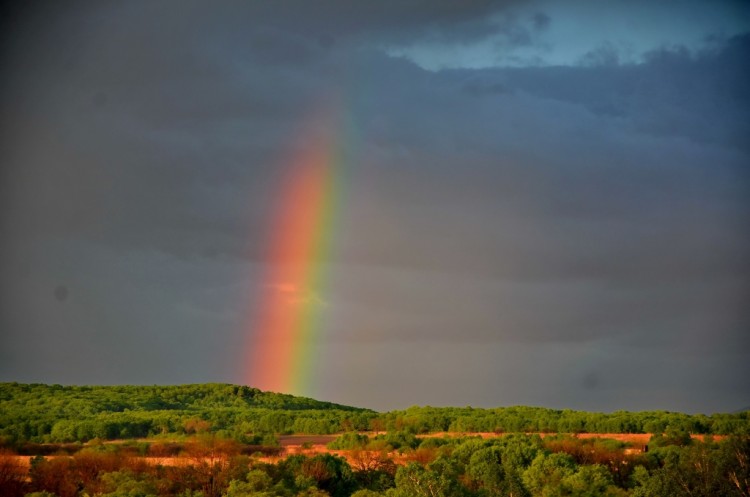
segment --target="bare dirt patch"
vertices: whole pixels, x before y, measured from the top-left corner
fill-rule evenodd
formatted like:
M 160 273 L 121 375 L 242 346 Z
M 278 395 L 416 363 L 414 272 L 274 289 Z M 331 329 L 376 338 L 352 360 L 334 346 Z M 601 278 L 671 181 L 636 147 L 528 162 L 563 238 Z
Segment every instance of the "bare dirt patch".
M 280 448 L 276 454 L 259 455 L 256 451 L 253 460 L 271 463 L 276 463 L 290 455 L 300 454 L 308 456 L 319 454 L 329 454 L 342 457 L 354 467 L 363 466 L 379 461 L 386 457 L 398 464 L 404 464 L 413 460 L 420 460 L 419 450 L 403 453 L 397 451 L 385 453 L 381 451 L 353 450 L 336 450 L 328 449 L 327 444 L 336 439 L 340 434 L 332 435 L 285 435 L 279 437 Z M 631 453 L 644 452 L 653 434 L 588 433 L 569 434 L 578 439 L 592 439 L 596 438 L 617 440 L 632 445 L 626 452 Z M 185 466 L 199 462 L 200 458 L 177 454 L 161 456 L 134 456 L 152 465 L 173 466 Z M 417 435 L 418 438 L 450 438 L 479 437 L 485 439 L 499 438 L 512 433 L 476 432 L 440 432 L 427 434 Z M 11 457 L 19 464 L 28 469 L 33 456 L 25 455 L 6 455 Z M 726 438 L 725 436 L 691 435 L 694 440 L 705 441 L 710 438 L 717 440 Z M 526 433 L 526 435 L 538 435 L 544 437 L 560 435 L 559 433 Z M 47 459 L 72 456 L 65 454 L 45 455 Z M 364 432 L 360 434 L 372 437 L 384 432 Z M 425 457 L 430 455 L 425 453 Z

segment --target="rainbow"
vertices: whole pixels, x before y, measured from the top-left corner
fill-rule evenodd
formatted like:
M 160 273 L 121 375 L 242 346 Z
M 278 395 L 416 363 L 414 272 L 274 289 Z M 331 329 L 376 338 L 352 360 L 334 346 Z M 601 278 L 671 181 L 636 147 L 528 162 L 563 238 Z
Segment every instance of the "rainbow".
M 248 351 L 246 383 L 259 389 L 296 394 L 310 394 L 313 378 L 313 349 L 322 332 L 322 309 L 328 305 L 326 298 L 330 276 L 327 262 L 333 245 L 336 219 L 341 201 L 346 152 L 346 129 L 343 111 L 329 111 L 313 119 L 311 128 L 303 134 L 305 142 L 289 161 L 287 173 L 283 179 L 269 237 L 269 260 L 262 287 L 262 296 L 255 314 Z

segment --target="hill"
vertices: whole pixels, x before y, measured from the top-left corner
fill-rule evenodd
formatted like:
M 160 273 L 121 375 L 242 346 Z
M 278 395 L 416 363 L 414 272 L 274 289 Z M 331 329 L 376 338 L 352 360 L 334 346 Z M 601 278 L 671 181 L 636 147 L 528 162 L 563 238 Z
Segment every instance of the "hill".
M 343 426 L 366 429 L 369 419 L 377 415 L 369 410 L 285 394 L 261 391 L 251 387 L 223 384 L 203 384 L 168 386 L 71 386 L 36 384 L 2 383 L 0 387 L 0 436 L 5 443 L 26 442 L 59 442 L 86 441 L 94 438 L 107 439 L 133 438 L 167 434 L 180 435 L 208 431 L 249 443 L 268 434 L 295 432 L 306 433 L 335 433 Z
M 184 410 L 191 409 L 245 407 L 292 410 L 324 410 L 335 409 L 353 411 L 367 411 L 364 409 L 285 394 L 262 391 L 253 387 L 224 384 L 197 384 L 158 386 L 136 386 L 132 385 L 116 386 L 71 386 L 36 384 L 0 383 L 0 402 L 14 401 L 24 403 L 36 400 L 42 400 L 46 403 L 72 402 L 85 410 L 117 412 L 128 410 Z

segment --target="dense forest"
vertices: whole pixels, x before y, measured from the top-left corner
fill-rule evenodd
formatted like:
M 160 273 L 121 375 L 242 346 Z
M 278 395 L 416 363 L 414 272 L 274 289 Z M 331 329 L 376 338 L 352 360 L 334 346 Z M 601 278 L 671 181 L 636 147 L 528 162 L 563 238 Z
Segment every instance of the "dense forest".
M 206 431 L 244 443 L 257 442 L 258 437 L 289 433 L 324 434 L 352 431 L 399 431 L 417 434 L 445 432 L 636 433 L 684 432 L 691 434 L 750 434 L 750 411 L 731 414 L 693 415 L 662 411 L 598 413 L 530 407 L 511 407 L 487 409 L 466 407 L 456 408 L 413 407 L 408 409 L 383 413 L 283 394 L 264 392 L 250 387 L 222 384 L 167 386 L 69 386 L 34 384 L 2 383 L 0 387 L 0 442 L 6 445 L 21 443 L 84 442 L 93 439 L 109 440 L 147 437 L 170 434 L 178 435 Z
M 352 429 L 366 429 L 371 419 L 378 414 L 371 411 L 295 396 L 261 391 L 250 387 L 220 384 L 165 386 L 71 386 L 6 383 L 0 385 L 0 437 L 4 443 L 33 442 L 84 442 L 96 438 L 106 440 L 137 438 L 170 434 L 188 434 L 207 431 L 245 443 L 252 442 L 247 438 L 282 433 L 333 433 L 345 427 Z
M 750 418 L 747 412 L 706 416 L 664 412 L 619 412 L 608 414 L 524 407 L 487 409 L 418 407 L 384 413 L 231 385 L 83 387 L 8 383 L 0 385 L 0 495 L 6 497 L 418 497 L 506 497 L 605 496 L 619 497 L 750 496 Z M 290 434 L 331 434 L 327 448 L 291 451 L 279 446 L 279 436 Z M 607 435 L 590 436 L 585 433 L 648 433 L 631 439 L 646 440 L 645 446 Z

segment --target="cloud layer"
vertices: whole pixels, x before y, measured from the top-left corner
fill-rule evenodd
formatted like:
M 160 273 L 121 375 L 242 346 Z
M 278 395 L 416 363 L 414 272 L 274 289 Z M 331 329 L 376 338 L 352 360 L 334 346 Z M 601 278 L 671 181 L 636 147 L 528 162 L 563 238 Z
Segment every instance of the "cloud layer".
M 699 53 L 678 47 L 652 50 L 641 64 L 621 65 L 615 52 L 595 47 L 579 66 L 427 70 L 385 49 L 428 41 L 457 44 L 548 27 L 559 20 L 541 9 L 530 17 L 511 17 L 513 3 L 443 2 L 366 2 L 364 11 L 347 2 L 285 4 L 295 15 L 276 3 L 225 3 L 209 10 L 203 3 L 91 3 L 18 10 L 2 56 L 1 109 L 3 180 L 0 379 L 75 383 L 239 381 L 248 327 L 263 286 L 278 190 L 294 152 L 314 145 L 307 134 L 318 108 L 344 101 L 349 127 L 340 131 L 350 156 L 333 252 L 321 261 L 333 279 L 329 295 L 321 296 L 327 329 L 317 348 L 319 396 L 383 409 L 414 404 L 544 405 L 598 409 L 728 410 L 747 404 L 750 350 L 747 309 L 750 241 L 747 61 L 750 36 L 730 37 Z

